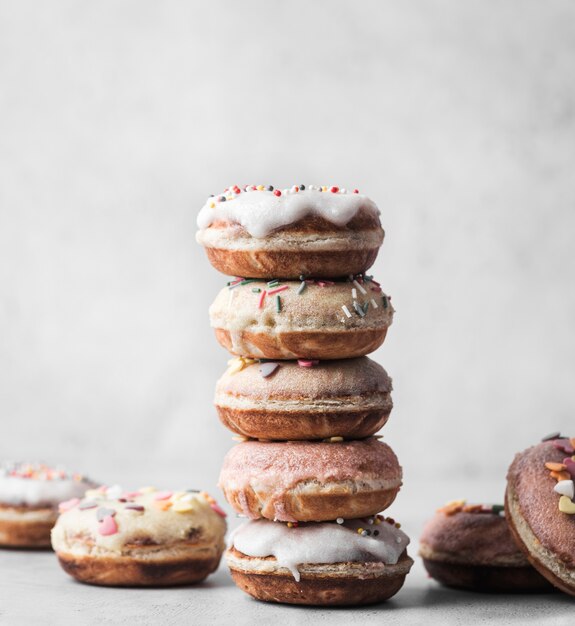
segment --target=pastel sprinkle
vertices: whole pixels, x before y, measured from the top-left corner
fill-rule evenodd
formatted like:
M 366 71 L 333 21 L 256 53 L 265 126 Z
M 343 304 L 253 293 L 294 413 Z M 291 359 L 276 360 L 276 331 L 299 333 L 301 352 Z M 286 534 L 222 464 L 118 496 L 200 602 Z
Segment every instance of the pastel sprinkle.
M 219 515 L 224 518 L 228 516 L 227 515 L 225 511 L 215 502 L 210 502 L 210 507 Z
M 573 480 L 564 480 L 559 482 L 554 486 L 554 491 L 559 494 L 567 497 L 571 499 L 575 498 L 575 486 Z
M 167 500 L 172 497 L 173 493 L 172 491 L 162 491 L 164 492 L 160 492 L 155 495 L 154 500 L 158 501 Z
M 261 309 L 263 308 L 264 304 L 264 302 L 267 292 L 266 290 L 263 290 L 260 296 L 258 304 L 258 308 Z
M 296 293 L 298 294 L 296 295 L 301 295 L 305 290 L 307 285 L 306 284 L 305 280 L 302 280 L 302 281 Z
M 281 307 L 282 309 L 281 303 L 281 299 L 279 295 L 275 295 L 276 310 L 278 313 L 281 312 Z
M 125 507 L 126 510 L 130 510 L 136 512 L 143 512 L 145 509 L 145 507 L 141 505 L 133 504 L 127 504 Z
M 365 313 L 363 309 L 358 303 L 359 302 L 355 301 L 353 303 L 354 308 L 356 312 L 361 318 L 365 317 Z
M 289 289 L 289 286 L 287 285 L 283 285 L 285 286 L 278 287 L 268 292 L 269 295 L 271 296 Z
M 279 364 L 274 362 L 265 362 L 260 364 L 259 370 L 262 377 L 266 378 L 270 376 L 279 368 Z
M 375 299 L 372 298 L 370 301 L 374 309 L 377 309 L 378 307 L 377 303 L 376 303 Z
M 102 522 L 105 518 L 110 517 L 114 517 L 116 514 L 116 510 L 104 507 L 100 507 L 96 512 L 97 521 Z
M 80 503 L 80 499 L 78 498 L 73 498 L 66 501 L 59 503 L 58 508 L 60 512 L 64 512 L 69 510 L 73 508 Z
M 351 293 L 352 293 L 352 297 L 354 300 L 357 299 L 357 290 L 356 288 L 352 288 Z
M 387 309 L 389 304 L 387 296 L 384 293 L 382 296 L 383 309 Z
M 366 295 L 367 293 L 367 292 L 359 282 L 355 279 L 353 281 L 354 286 L 355 285 L 362 295 Z
M 347 317 L 347 318 L 351 318 L 352 316 L 347 306 L 346 305 L 342 305 L 342 309 L 343 311 Z
M 118 532 L 118 527 L 116 522 L 113 516 L 110 515 L 103 518 L 100 522 L 98 530 L 99 534 L 103 536 L 107 536 L 115 534 Z
M 95 501 L 90 500 L 88 501 L 83 502 L 77 507 L 81 510 L 90 510 L 88 509 L 96 508 L 99 504 Z
M 305 359 L 298 359 L 298 365 L 301 367 L 308 367 L 306 368 L 312 367 L 319 364 L 319 360 L 315 359 L 311 360 Z
M 260 293 L 261 291 L 261 289 L 256 287 L 257 288 L 252 288 L 252 292 L 255 293 Z
M 172 510 L 179 513 L 184 513 L 192 511 L 194 507 L 192 502 L 184 501 L 178 501 L 172 506 Z
M 575 504 L 568 496 L 562 495 L 559 500 L 559 510 L 564 513 L 571 515 L 575 514 Z

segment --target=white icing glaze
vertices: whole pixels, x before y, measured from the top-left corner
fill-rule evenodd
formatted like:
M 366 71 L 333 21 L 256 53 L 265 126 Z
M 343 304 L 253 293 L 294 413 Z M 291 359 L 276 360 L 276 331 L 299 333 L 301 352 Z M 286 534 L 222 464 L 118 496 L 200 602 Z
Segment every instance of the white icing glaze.
M 83 496 L 86 490 L 96 485 L 92 482 L 77 475 L 72 475 L 58 468 L 53 469 L 41 464 L 26 464 L 5 462 L 0 468 L 0 504 L 12 506 L 42 506 L 55 507 L 59 502 L 73 498 Z M 26 476 L 26 470 L 30 470 L 30 476 Z
M 277 229 L 294 223 L 310 215 L 321 217 L 338 226 L 343 226 L 353 219 L 361 208 L 375 215 L 379 215 L 380 211 L 373 201 L 363 194 L 349 193 L 334 193 L 307 189 L 296 193 L 289 193 L 276 196 L 272 191 L 249 191 L 231 196 L 230 200 L 218 203 L 215 198 L 210 198 L 198 213 L 197 224 L 200 230 L 206 229 L 215 221 L 219 220 L 239 224 L 245 228 L 252 237 L 264 238 Z
M 237 550 L 248 556 L 261 558 L 273 555 L 280 567 L 284 567 L 292 573 L 297 582 L 300 578 L 298 564 L 336 563 L 345 562 L 382 562 L 387 565 L 395 565 L 410 541 L 407 535 L 395 526 L 384 521 L 379 524 L 369 524 L 361 520 L 346 520 L 343 524 L 331 523 L 312 523 L 290 528 L 286 524 L 264 520 L 250 521 L 238 528 L 232 535 L 231 543 Z M 363 536 L 357 532 L 358 527 L 371 531 L 372 536 Z M 372 535 L 374 531 L 378 532 L 377 536 Z
M 147 486 L 136 492 L 126 493 L 118 486 L 108 488 L 103 487 L 88 491 L 80 502 L 73 503 L 61 513 L 52 532 L 52 543 L 55 550 L 103 553 L 121 553 L 124 545 L 144 537 L 162 545 L 186 540 L 191 527 L 197 529 L 203 543 L 222 543 L 226 528 L 226 523 L 214 499 L 203 492 L 163 492 Z M 102 534 L 102 518 L 113 516 L 115 530 Z M 86 543 L 85 537 L 91 538 Z

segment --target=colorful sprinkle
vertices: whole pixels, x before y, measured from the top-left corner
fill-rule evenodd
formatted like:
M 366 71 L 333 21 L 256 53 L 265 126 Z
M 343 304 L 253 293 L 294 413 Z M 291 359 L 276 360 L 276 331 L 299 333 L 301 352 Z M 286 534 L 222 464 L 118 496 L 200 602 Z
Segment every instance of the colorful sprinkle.
M 362 295 L 366 295 L 367 293 L 367 292 L 361 284 L 355 279 L 354 278 L 353 283 L 358 290 L 359 290 Z
M 98 529 L 99 534 L 103 536 L 107 536 L 115 534 L 118 532 L 118 527 L 116 522 L 113 516 L 109 515 L 100 520 L 99 519 L 100 523 Z
M 298 294 L 296 295 L 301 295 L 305 290 L 307 285 L 306 284 L 305 280 L 302 280 L 302 281 L 296 293 Z
M 274 362 L 264 362 L 260 364 L 259 370 L 262 377 L 266 378 L 270 376 L 279 368 L 279 364 Z
M 342 309 L 343 311 L 347 317 L 347 318 L 351 318 L 352 316 L 347 306 L 346 305 L 342 305 Z
M 227 516 L 227 514 L 215 501 L 210 503 L 210 507 L 219 515 L 224 518 L 228 517 Z
M 141 505 L 133 504 L 127 504 L 125 507 L 126 510 L 130 510 L 136 512 L 143 512 L 145 509 L 145 507 Z
M 258 303 L 258 308 L 261 309 L 263 308 L 265 299 L 267 292 L 266 290 L 263 290 L 260 296 Z
M 315 366 L 319 364 L 319 360 L 315 359 L 310 360 L 308 359 L 298 359 L 298 364 L 300 367 L 304 367 L 309 368 Z
M 100 507 L 96 512 L 97 521 L 102 522 L 105 518 L 110 517 L 114 517 L 116 514 L 116 510 L 104 507 Z
M 278 287 L 268 292 L 268 296 L 269 294 L 271 296 L 289 289 L 289 286 L 287 285 L 283 285 L 285 286 Z
M 173 492 L 171 491 L 162 491 L 164 492 L 160 492 L 155 495 L 154 500 L 159 501 L 167 500 L 171 498 L 173 494 Z
M 66 501 L 59 503 L 58 508 L 59 512 L 64 512 L 70 510 L 80 503 L 80 499 L 78 498 L 73 498 Z
M 276 295 L 275 298 L 276 310 L 278 313 L 281 312 L 282 307 L 281 303 L 281 299 L 279 295 Z

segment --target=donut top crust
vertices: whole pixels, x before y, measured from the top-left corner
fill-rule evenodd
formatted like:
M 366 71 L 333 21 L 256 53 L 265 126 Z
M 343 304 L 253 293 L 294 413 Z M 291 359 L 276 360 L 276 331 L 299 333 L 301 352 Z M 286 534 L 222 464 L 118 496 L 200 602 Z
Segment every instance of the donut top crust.
M 232 360 L 231 367 L 219 380 L 216 387 L 216 395 L 223 394 L 261 399 L 309 399 L 316 400 L 327 398 L 361 396 L 377 393 L 390 393 L 392 389 L 392 380 L 380 365 L 367 357 L 332 361 L 321 361 L 310 366 L 308 361 L 301 365 L 296 361 L 281 361 L 271 375 L 263 376 L 270 370 L 263 368 L 257 363 L 252 363 L 238 371 L 236 364 L 237 359 Z
M 19 462 L 6 461 L 0 464 L 0 505 L 11 506 L 45 507 L 54 508 L 62 501 L 75 497 L 81 497 L 88 488 L 96 487 L 95 483 L 79 474 L 68 472 L 60 467 L 52 467 L 41 463 Z
M 559 505 L 562 497 L 569 498 L 554 491 L 555 487 L 568 480 L 565 476 L 572 476 L 571 471 L 559 470 L 566 473 L 553 476 L 553 471 L 545 464 L 554 464 L 563 465 L 565 460 L 573 457 L 575 440 L 563 438 L 540 443 L 516 455 L 507 475 L 508 482 L 516 496 L 521 514 L 529 527 L 542 546 L 553 553 L 569 568 L 575 568 L 575 504 L 571 514 L 560 510 Z
M 349 223 L 360 210 L 374 216 L 379 216 L 380 211 L 373 201 L 363 194 L 348 192 L 344 189 L 333 187 L 295 186 L 282 191 L 260 185 L 254 186 L 228 188 L 223 194 L 209 198 L 198 214 L 197 225 L 200 230 L 206 229 L 216 222 L 239 224 L 254 238 L 264 238 L 274 231 L 295 223 L 309 216 L 317 216 L 337 226 L 343 226 Z
M 239 527 L 232 535 L 231 545 L 247 556 L 259 558 L 274 557 L 280 567 L 284 567 L 292 573 L 296 581 L 300 580 L 299 564 L 317 564 L 351 562 L 381 562 L 387 565 L 395 565 L 409 543 L 409 537 L 389 518 L 384 518 L 380 515 L 360 520 L 338 520 L 342 522 L 313 523 L 292 525 L 266 520 L 252 520 Z
M 126 492 L 118 485 L 107 488 L 103 487 L 87 491 L 83 499 L 73 499 L 59 505 L 61 513 L 52 532 L 52 544 L 56 550 L 73 546 L 78 542 L 98 551 L 119 553 L 122 548 L 155 545 L 167 545 L 183 541 L 210 543 L 220 543 L 226 531 L 225 513 L 209 495 L 204 492 L 182 491 L 178 492 L 160 491 L 153 487 L 146 487 L 134 492 Z
M 438 511 L 425 525 L 420 540 L 425 558 L 435 553 L 438 559 L 459 563 L 495 566 L 504 563 L 528 566 L 528 562 L 513 540 L 505 517 L 501 513 L 503 506 L 477 505 L 464 505 L 464 501 L 458 501 L 462 506 L 453 506 L 457 503 L 451 503 Z
M 364 440 L 348 441 L 333 443 L 302 441 L 291 441 L 278 443 L 270 442 L 249 441 L 237 444 L 229 451 L 224 460 L 220 476 L 220 485 L 242 489 L 255 484 L 277 491 L 292 488 L 301 482 L 317 480 L 321 482 L 336 481 L 376 481 L 381 480 L 400 482 L 402 477 L 402 470 L 394 453 L 388 445 L 372 437 Z
M 265 333 L 303 331 L 321 331 L 325 329 L 381 329 L 391 325 L 394 311 L 389 297 L 382 292 L 379 284 L 372 280 L 356 277 L 352 280 L 341 281 L 282 281 L 276 286 L 270 287 L 264 280 L 242 281 L 242 285 L 233 283 L 220 291 L 209 310 L 211 326 L 232 331 L 245 331 Z M 306 287 L 300 292 L 302 282 Z M 361 314 L 357 307 L 363 308 Z

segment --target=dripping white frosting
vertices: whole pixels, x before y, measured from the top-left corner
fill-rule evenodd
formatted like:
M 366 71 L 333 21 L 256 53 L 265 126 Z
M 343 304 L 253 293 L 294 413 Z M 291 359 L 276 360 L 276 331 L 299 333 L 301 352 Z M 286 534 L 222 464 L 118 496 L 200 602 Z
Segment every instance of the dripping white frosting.
M 199 212 L 197 220 L 198 229 L 203 230 L 218 220 L 242 225 L 254 238 L 264 238 L 277 229 L 290 225 L 310 215 L 320 217 L 338 226 L 343 226 L 352 220 L 361 208 L 375 215 L 379 215 L 380 211 L 374 202 L 364 195 L 357 193 L 333 193 L 329 191 L 323 192 L 316 189 L 306 190 L 295 193 L 283 193 L 278 197 L 271 191 L 248 191 L 232 196 L 226 201 L 218 202 L 216 198 L 210 198 Z
M 407 535 L 395 526 L 384 521 L 376 525 L 371 525 L 361 520 L 346 520 L 343 524 L 331 523 L 312 523 L 290 528 L 286 524 L 264 520 L 249 521 L 237 529 L 231 537 L 231 544 L 239 551 L 248 556 L 259 558 L 273 556 L 280 567 L 284 567 L 292 573 L 296 581 L 300 580 L 299 564 L 308 564 L 354 562 L 379 562 L 389 565 L 395 565 L 410 541 Z M 366 529 L 372 534 L 368 536 L 357 533 L 358 528 Z

